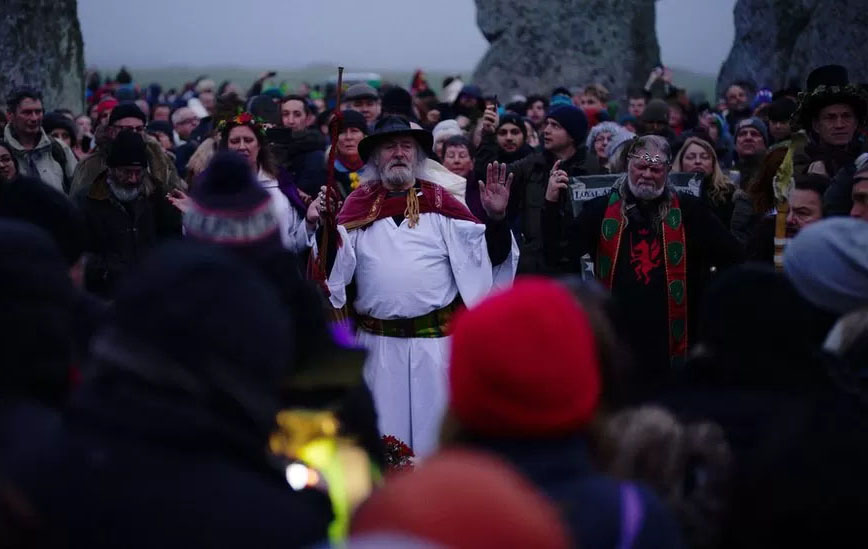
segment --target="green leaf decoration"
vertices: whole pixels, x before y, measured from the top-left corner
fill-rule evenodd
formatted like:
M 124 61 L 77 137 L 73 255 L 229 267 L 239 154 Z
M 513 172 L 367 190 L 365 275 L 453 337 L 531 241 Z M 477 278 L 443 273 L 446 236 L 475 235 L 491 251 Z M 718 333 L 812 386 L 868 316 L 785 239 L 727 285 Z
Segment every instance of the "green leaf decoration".
M 669 289 L 670 295 L 677 305 L 682 305 L 684 300 L 684 285 L 683 281 L 679 280 L 675 280 L 669 284 Z
M 667 247 L 668 262 L 670 263 L 670 267 L 677 266 L 682 260 L 684 256 L 684 247 L 682 243 L 678 242 L 670 242 Z
M 610 240 L 618 233 L 619 224 L 617 220 L 613 218 L 607 218 L 603 220 L 602 227 L 602 234 L 605 240 Z
M 682 214 L 680 208 L 674 208 L 670 209 L 666 217 L 666 223 L 673 229 L 677 229 L 681 226 Z

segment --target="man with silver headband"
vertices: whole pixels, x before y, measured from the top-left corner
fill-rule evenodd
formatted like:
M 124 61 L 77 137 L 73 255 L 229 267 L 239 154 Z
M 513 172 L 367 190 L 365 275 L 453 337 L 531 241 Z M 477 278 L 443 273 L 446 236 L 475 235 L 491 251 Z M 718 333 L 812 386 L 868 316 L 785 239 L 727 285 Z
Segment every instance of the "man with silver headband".
M 690 341 L 689 336 L 695 332 L 699 301 L 712 273 L 741 261 L 742 253 L 739 244 L 713 213 L 697 198 L 677 192 L 668 182 L 672 157 L 669 143 L 662 137 L 649 135 L 635 139 L 629 146 L 627 172 L 620 177 L 607 195 L 587 202 L 569 229 L 570 251 L 575 272 L 580 272 L 582 255 L 589 254 L 594 262 L 596 279 L 610 290 L 623 322 L 624 333 L 633 350 L 637 365 L 637 385 L 650 392 L 665 385 L 674 371 L 685 359 Z M 547 202 L 542 216 L 547 248 L 557 238 L 561 210 L 556 202 Z M 554 189 L 566 189 L 568 184 L 566 174 L 554 172 L 548 184 Z
M 427 177 L 425 151 L 431 150 L 432 137 L 429 131 L 411 128 L 408 121 L 398 116 L 386 116 L 378 122 L 372 134 L 359 143 L 359 154 L 366 163 L 365 183 L 348 196 L 336 220 L 340 243 L 329 247 L 326 284 L 331 305 L 337 309 L 347 308 L 358 329 L 358 342 L 368 350 L 364 376 L 374 396 L 381 434 L 395 436 L 411 446 L 417 455 L 424 456 L 435 450 L 441 419 L 447 402 L 448 326 L 454 312 L 464 306 L 471 306 L 497 286 L 512 283 L 518 260 L 518 249 L 505 220 L 512 176 L 507 177 L 505 166 L 489 165 L 486 183 L 479 182 L 482 205 L 490 220 L 487 225 L 477 220 L 463 203 Z M 319 207 L 327 200 L 324 191 L 316 198 Z M 315 257 L 321 252 L 314 242 Z

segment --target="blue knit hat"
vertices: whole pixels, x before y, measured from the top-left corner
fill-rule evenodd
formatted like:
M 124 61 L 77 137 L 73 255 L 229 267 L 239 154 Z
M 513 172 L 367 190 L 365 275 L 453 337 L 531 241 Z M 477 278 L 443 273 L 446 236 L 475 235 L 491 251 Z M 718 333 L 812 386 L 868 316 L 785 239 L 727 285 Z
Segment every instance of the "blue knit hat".
M 769 145 L 769 137 L 767 125 L 763 120 L 757 117 L 749 117 L 738 122 L 735 133 L 736 137 L 737 138 L 740 131 L 746 127 L 752 127 L 762 134 L 765 144 Z
M 787 246 L 784 255 L 784 271 L 802 297 L 821 309 L 839 314 L 845 314 L 858 308 L 868 306 L 868 232 L 868 223 L 858 219 L 838 217 L 820 221 L 802 229 Z
M 567 132 L 573 140 L 577 148 L 583 145 L 588 133 L 588 121 L 583 111 L 571 105 L 562 105 L 551 108 L 547 117 L 557 121 Z

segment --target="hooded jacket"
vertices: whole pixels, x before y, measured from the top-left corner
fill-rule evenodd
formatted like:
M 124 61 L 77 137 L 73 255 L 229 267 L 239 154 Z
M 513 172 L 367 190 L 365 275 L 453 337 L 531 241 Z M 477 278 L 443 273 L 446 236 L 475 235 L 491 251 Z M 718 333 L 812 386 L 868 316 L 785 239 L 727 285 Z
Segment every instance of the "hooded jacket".
M 179 177 L 172 159 L 164 151 L 159 143 L 153 138 L 149 136 L 144 136 L 148 160 L 148 169 L 144 175 L 143 182 L 148 193 L 158 190 L 163 194 L 173 189 L 186 190 L 186 185 Z M 110 143 L 105 143 L 96 149 L 94 153 L 79 162 L 73 175 L 70 195 L 75 195 L 90 187 L 98 178 L 107 172 L 107 160 Z
M 68 193 L 70 184 L 77 166 L 77 161 L 73 152 L 64 144 L 48 136 L 44 130 L 40 128 L 41 135 L 39 143 L 31 150 L 25 149 L 18 139 L 13 135 L 11 125 L 7 125 L 4 130 L 4 139 L 10 146 L 18 164 L 19 174 L 27 176 L 36 177 L 62 192 Z M 60 158 L 63 158 L 63 164 L 59 163 Z

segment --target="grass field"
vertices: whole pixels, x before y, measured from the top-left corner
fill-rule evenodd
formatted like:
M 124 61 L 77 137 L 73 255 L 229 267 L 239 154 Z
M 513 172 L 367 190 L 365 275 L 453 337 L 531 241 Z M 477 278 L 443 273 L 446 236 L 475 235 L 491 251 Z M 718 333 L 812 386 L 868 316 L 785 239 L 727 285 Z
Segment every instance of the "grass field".
M 218 83 L 227 80 L 233 81 L 246 90 L 255 79 L 266 70 L 275 70 L 278 74 L 270 83 L 274 85 L 286 84 L 291 91 L 304 82 L 312 84 L 324 83 L 329 77 L 336 76 L 337 71 L 336 67 L 316 65 L 303 68 L 283 69 L 276 67 L 247 67 L 213 66 L 147 68 L 128 67 L 135 81 L 142 86 L 155 82 L 160 83 L 164 89 L 183 87 L 184 83 L 194 80 L 197 76 L 204 75 Z M 704 91 L 709 98 L 714 97 L 715 76 L 674 68 L 674 83 L 678 86 L 693 91 Z M 413 70 L 381 70 L 363 67 L 346 67 L 346 72 L 372 72 L 379 73 L 385 82 L 395 83 L 409 88 Z M 460 74 L 466 82 L 473 71 L 465 70 L 452 73 L 440 71 L 425 72 L 430 85 L 438 92 L 442 79 L 450 74 Z M 102 70 L 114 75 L 119 68 L 112 67 Z M 572 86 L 578 83 L 565 83 Z

